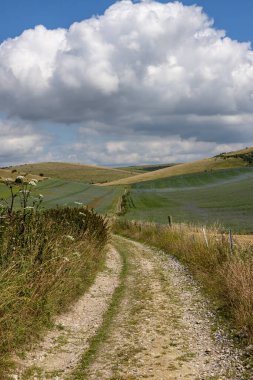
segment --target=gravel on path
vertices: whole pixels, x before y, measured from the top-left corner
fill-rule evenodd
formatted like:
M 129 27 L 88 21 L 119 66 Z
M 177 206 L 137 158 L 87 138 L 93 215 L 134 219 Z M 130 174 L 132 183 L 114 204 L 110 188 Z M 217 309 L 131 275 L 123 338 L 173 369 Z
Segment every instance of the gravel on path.
M 102 323 L 104 314 L 115 290 L 119 283 L 119 277 L 122 265 L 120 256 L 112 246 L 108 252 L 106 262 L 106 267 L 104 271 L 98 274 L 94 283 L 86 293 L 70 308 L 68 312 L 57 317 L 54 324 L 54 328 L 48 333 L 40 344 L 27 353 L 25 359 L 19 361 L 18 366 L 19 370 L 13 376 L 14 380 L 32 379 L 33 380 L 43 380 L 47 379 L 54 380 L 60 380 L 65 378 L 76 366 L 79 361 L 82 354 L 88 347 L 88 341 L 96 332 Z
M 158 380 L 197 379 L 221 379 L 242 380 L 244 377 L 244 370 L 240 360 L 240 351 L 236 349 L 220 328 L 214 332 L 215 319 L 197 285 L 181 264 L 173 258 L 163 253 L 127 239 L 116 237 L 115 241 L 117 249 L 126 245 L 129 253 L 130 272 L 127 280 L 125 296 L 122 301 L 120 310 L 114 320 L 109 337 L 99 348 L 96 359 L 90 367 L 85 378 L 92 380 L 129 380 L 152 379 Z

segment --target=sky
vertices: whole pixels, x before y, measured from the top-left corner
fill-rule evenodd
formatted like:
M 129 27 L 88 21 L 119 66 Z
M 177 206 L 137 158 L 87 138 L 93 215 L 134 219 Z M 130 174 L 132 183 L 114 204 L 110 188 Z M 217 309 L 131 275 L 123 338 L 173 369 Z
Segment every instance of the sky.
M 0 142 L 0 167 L 18 163 L 45 161 L 60 161 L 115 166 L 139 164 L 189 161 L 244 147 L 253 145 L 253 31 L 251 17 L 253 10 L 253 0 L 232 1 L 222 0 L 203 0 L 174 2 L 149 0 L 139 1 L 124 0 L 117 2 L 106 0 L 0 0 Z

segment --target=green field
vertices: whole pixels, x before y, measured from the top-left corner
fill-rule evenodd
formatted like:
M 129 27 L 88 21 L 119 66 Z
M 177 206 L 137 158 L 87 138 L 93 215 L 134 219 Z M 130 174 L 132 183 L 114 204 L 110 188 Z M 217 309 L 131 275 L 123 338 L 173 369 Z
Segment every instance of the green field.
M 96 210 L 97 212 L 110 214 L 116 212 L 119 199 L 123 191 L 122 187 L 112 188 L 106 188 L 79 182 L 68 181 L 57 179 L 48 179 L 40 182 L 36 188 L 34 195 L 41 193 L 44 197 L 42 207 L 47 209 L 51 208 L 68 206 L 73 207 L 81 207 L 80 203 Z M 10 194 L 8 189 L 4 184 L 0 184 L 0 198 L 8 198 Z M 18 198 L 15 203 L 18 205 Z
M 244 167 L 191 173 L 137 183 L 126 187 L 130 190 L 129 199 L 127 203 L 126 212 L 122 217 L 128 219 L 133 219 L 166 223 L 170 214 L 175 222 L 184 222 L 207 225 L 218 223 L 237 232 L 253 232 L 253 167 Z M 43 194 L 44 198 L 42 206 L 46 208 L 62 207 L 66 206 L 79 207 L 79 203 L 86 205 L 100 213 L 112 215 L 117 213 L 122 196 L 125 192 L 125 186 L 98 186 L 79 181 L 58 179 L 48 179 L 39 183 L 36 189 L 37 193 Z M 9 194 L 7 187 L 0 183 L 0 198 L 7 198 Z
M 141 183 L 133 185 L 130 192 L 134 207 L 129 208 L 124 218 L 152 221 L 163 223 L 167 222 L 168 215 L 172 215 L 174 222 L 185 222 L 208 225 L 215 223 L 221 224 L 225 227 L 240 232 L 253 232 L 253 168 L 242 168 L 240 169 L 231 169 L 205 173 L 191 174 Z
M 142 182 L 131 185 L 133 189 L 139 189 L 145 191 L 149 189 L 163 189 L 166 191 L 177 191 L 178 189 L 185 190 L 192 190 L 196 188 L 203 187 L 208 187 L 215 186 L 218 184 L 222 184 L 236 182 L 243 179 L 252 178 L 253 176 L 253 167 L 247 167 L 243 168 L 239 168 L 225 169 L 208 172 L 204 172 L 181 175 L 172 177 L 162 178 L 155 180 Z
M 125 170 L 129 172 L 133 171 L 137 174 L 138 173 L 142 173 L 154 171 L 173 166 L 177 165 L 173 163 L 169 163 L 167 164 L 161 164 L 145 165 L 131 166 L 123 167 L 119 167 L 116 169 Z
M 70 206 L 76 207 L 78 202 L 93 208 L 102 213 L 110 213 L 116 210 L 118 200 L 122 192 L 122 188 L 105 188 L 79 182 L 66 181 L 55 179 L 50 179 L 43 182 L 38 185 L 38 191 L 44 195 L 43 207 L 47 208 Z

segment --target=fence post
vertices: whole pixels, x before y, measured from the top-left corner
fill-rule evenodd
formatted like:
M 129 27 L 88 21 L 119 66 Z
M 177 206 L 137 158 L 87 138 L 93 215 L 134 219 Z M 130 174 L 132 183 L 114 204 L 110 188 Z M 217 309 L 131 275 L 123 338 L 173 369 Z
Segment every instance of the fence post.
M 205 241 L 207 248 L 209 247 L 208 239 L 207 236 L 205 227 L 202 227 L 202 229 Z
M 168 217 L 168 223 L 171 228 L 172 226 L 172 217 L 170 214 Z

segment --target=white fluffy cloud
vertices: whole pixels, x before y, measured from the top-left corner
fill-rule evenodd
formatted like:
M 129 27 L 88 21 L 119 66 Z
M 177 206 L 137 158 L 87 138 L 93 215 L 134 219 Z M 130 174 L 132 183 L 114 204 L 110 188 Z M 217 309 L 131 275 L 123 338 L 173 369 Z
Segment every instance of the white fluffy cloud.
M 0 134 L 1 138 L 0 161 L 2 166 L 14 163 L 23 162 L 30 159 L 40 158 L 43 154 L 44 149 L 44 145 L 49 141 L 48 137 L 34 130 L 28 123 L 24 123 L 16 121 L 5 120 L 1 121 L 0 119 Z
M 98 162 L 106 164 L 121 165 L 133 165 L 137 163 L 143 164 L 168 162 L 193 161 L 205 157 L 218 154 L 227 151 L 238 150 L 242 148 L 243 144 L 238 143 L 230 144 L 222 144 L 214 142 L 197 141 L 195 138 L 183 139 L 178 135 L 170 136 L 168 138 L 152 136 L 144 136 L 140 139 L 136 138 L 135 134 L 130 135 L 126 134 L 121 140 L 112 136 L 104 137 L 105 142 L 102 144 L 95 134 L 91 137 L 89 132 L 82 129 L 79 141 L 65 149 L 65 154 L 69 160 L 80 161 L 92 164 Z
M 116 136 L 119 147 L 126 135 L 134 135 L 141 139 L 145 136 L 155 136 L 162 141 L 174 140 L 176 135 L 180 141 L 197 141 L 205 143 L 232 144 L 253 141 L 253 53 L 248 43 L 240 43 L 227 37 L 224 31 L 214 29 L 212 22 L 199 6 L 185 6 L 178 2 L 164 4 L 154 1 L 142 1 L 136 4 L 129 0 L 122 0 L 109 8 L 104 15 L 73 24 L 68 30 L 61 29 L 49 30 L 42 26 L 26 31 L 19 37 L 5 41 L 0 47 L 0 110 L 12 116 L 27 120 L 40 121 L 44 120 L 61 123 L 81 123 L 83 130 L 97 132 L 102 144 L 103 134 L 109 133 Z M 114 153 L 111 148 L 112 158 Z

